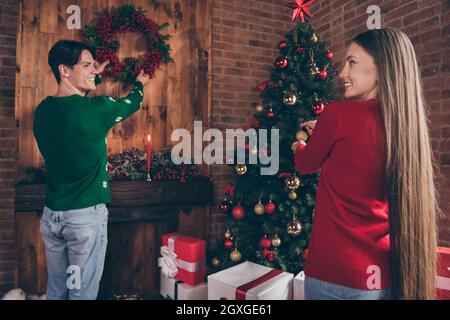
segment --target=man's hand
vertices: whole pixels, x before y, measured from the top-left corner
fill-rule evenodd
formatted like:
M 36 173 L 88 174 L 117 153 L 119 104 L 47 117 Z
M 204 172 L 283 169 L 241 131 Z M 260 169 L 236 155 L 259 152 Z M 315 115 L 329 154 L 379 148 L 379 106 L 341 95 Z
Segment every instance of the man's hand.
M 140 81 L 143 85 L 144 86 L 150 81 L 150 77 L 147 74 L 146 75 L 142 69 L 136 79 L 136 81 Z
M 301 129 L 306 128 L 306 130 L 310 136 L 312 134 L 313 130 L 315 127 L 317 120 L 312 120 L 310 121 L 306 121 L 308 122 L 301 123 Z
M 98 74 L 101 74 L 104 70 L 106 66 L 110 63 L 109 60 L 107 60 L 102 63 L 100 65 L 98 61 L 94 61 L 94 68 L 97 70 Z

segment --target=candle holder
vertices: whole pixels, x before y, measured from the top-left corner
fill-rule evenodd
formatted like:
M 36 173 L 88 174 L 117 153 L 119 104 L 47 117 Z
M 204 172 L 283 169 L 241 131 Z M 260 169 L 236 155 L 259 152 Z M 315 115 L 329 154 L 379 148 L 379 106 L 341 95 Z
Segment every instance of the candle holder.
M 150 175 L 150 171 L 148 169 L 147 172 L 147 177 L 146 181 L 149 182 L 153 181 L 152 180 Z

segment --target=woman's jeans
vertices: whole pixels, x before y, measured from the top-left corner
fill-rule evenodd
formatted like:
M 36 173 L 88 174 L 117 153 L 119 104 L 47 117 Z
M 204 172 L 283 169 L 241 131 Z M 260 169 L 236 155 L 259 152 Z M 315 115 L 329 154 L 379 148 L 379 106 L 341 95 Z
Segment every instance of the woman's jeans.
M 105 204 L 100 204 L 86 208 L 64 211 L 53 211 L 45 206 L 40 225 L 40 230 L 45 246 L 48 277 L 46 296 L 47 300 L 95 300 L 98 293 L 100 280 L 102 276 L 107 244 L 107 229 L 108 211 Z
M 305 277 L 305 300 L 388 300 L 392 299 L 391 289 L 377 290 L 369 290 L 355 289 L 323 281 L 310 277 Z

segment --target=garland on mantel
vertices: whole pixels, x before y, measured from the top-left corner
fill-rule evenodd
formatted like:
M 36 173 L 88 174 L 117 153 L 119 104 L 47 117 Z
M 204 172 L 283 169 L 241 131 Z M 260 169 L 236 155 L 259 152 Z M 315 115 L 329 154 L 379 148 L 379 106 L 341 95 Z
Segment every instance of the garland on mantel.
M 131 148 L 119 153 L 108 156 L 108 173 L 109 179 L 114 181 L 118 180 L 133 181 L 146 180 L 147 176 L 147 154 L 136 148 Z M 171 148 L 167 147 L 160 152 L 154 153 L 151 157 L 151 176 L 152 180 L 174 180 L 181 183 L 185 183 L 190 180 L 202 176 L 206 176 L 206 173 L 200 171 L 197 165 L 193 165 L 183 164 L 177 165 L 172 162 L 171 157 Z M 43 165 L 38 167 L 29 167 L 25 169 L 25 175 L 18 181 L 17 185 L 30 184 L 38 184 L 45 183 L 46 168 Z

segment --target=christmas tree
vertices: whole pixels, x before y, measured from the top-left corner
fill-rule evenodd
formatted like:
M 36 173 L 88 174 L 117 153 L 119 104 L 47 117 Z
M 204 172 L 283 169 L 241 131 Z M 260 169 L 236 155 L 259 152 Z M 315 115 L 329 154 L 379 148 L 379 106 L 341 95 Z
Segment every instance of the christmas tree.
M 261 175 L 260 164 L 248 164 L 247 159 L 252 154 L 267 153 L 269 149 L 251 147 L 246 143 L 246 163 L 235 165 L 237 175 L 235 181 L 226 189 L 224 199 L 219 208 L 221 212 L 227 215 L 228 228 L 223 240 L 214 254 L 211 263 L 215 272 L 246 260 L 296 274 L 305 268 L 305 256 L 312 227 L 313 214 L 319 173 L 308 175 L 299 175 L 295 169 L 291 144 L 297 140 L 308 140 L 308 133 L 300 129 L 300 123 L 317 119 L 326 106 L 333 98 L 333 80 L 337 73 L 332 63 L 333 53 L 319 39 L 319 35 L 305 19 L 305 15 L 311 17 L 307 7 L 312 1 L 305 3 L 300 0 L 288 4 L 294 10 L 293 17 L 294 27 L 278 44 L 279 56 L 275 59 L 270 78 L 258 86 L 260 92 L 260 102 L 256 106 L 254 118 L 250 122 L 257 132 L 262 129 L 279 129 L 279 172 L 275 175 Z

